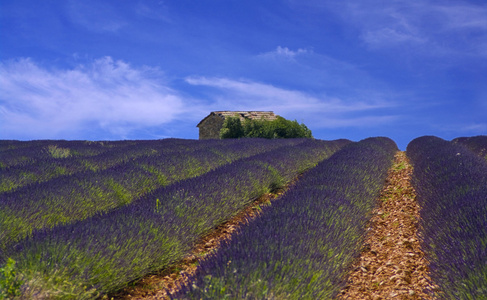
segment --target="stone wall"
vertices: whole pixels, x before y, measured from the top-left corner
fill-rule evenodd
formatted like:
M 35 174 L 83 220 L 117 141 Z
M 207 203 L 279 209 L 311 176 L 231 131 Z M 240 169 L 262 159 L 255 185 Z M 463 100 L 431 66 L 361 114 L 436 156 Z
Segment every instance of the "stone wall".
M 220 137 L 220 131 L 222 127 L 224 122 L 224 118 L 221 116 L 214 114 L 213 114 L 209 116 L 198 125 L 199 129 L 199 139 L 219 139 Z

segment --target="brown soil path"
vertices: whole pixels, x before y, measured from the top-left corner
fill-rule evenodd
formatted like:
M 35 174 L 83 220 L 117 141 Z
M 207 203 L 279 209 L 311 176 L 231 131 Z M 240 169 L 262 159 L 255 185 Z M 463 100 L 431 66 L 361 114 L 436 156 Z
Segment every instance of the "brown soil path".
M 405 152 L 398 152 L 395 157 L 394 165 L 389 171 L 388 177 L 380 198 L 380 205 L 373 211 L 373 215 L 365 243 L 365 247 L 350 276 L 347 287 L 341 291 L 338 299 L 433 299 L 428 295 L 424 293 L 425 289 L 435 288 L 429 284 L 428 265 L 420 248 L 417 234 L 419 214 L 419 210 L 414 189 L 410 182 L 413 168 L 410 164 Z

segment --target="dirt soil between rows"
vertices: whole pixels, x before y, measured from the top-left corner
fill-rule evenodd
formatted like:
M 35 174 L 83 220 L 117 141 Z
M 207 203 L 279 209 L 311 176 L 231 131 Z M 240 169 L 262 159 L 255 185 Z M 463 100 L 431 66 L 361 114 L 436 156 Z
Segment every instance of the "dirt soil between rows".
M 361 256 L 353 267 L 346 286 L 339 294 L 337 300 L 352 299 L 433 299 L 426 291 L 434 291 L 436 287 L 432 285 L 428 273 L 428 265 L 419 244 L 418 232 L 419 207 L 416 200 L 416 194 L 410 182 L 412 173 L 412 167 L 405 153 L 399 150 L 395 156 L 394 166 L 389 170 L 384 188 L 379 199 L 379 205 L 374 209 Z M 277 194 L 266 194 L 250 205 L 229 221 L 221 225 L 198 242 L 190 255 L 174 265 L 155 274 L 151 274 L 116 294 L 104 298 L 109 299 L 169 299 L 169 295 L 174 293 L 183 285 L 188 284 L 190 277 L 196 272 L 198 262 L 218 250 L 218 246 L 223 240 L 230 239 L 235 230 L 259 215 L 261 205 L 269 205 L 273 201 L 278 201 L 281 195 L 296 182 L 293 182 Z
M 354 266 L 347 285 L 341 292 L 338 300 L 349 299 L 433 299 L 425 290 L 435 291 L 435 286 L 430 284 L 431 280 L 428 274 L 428 264 L 420 247 L 418 235 L 419 206 L 416 200 L 415 191 L 411 184 L 411 178 L 413 169 L 406 156 L 405 152 L 398 152 L 395 157 L 394 165 L 389 171 L 386 183 L 380 197 L 380 204 L 373 210 L 373 215 L 360 258 Z

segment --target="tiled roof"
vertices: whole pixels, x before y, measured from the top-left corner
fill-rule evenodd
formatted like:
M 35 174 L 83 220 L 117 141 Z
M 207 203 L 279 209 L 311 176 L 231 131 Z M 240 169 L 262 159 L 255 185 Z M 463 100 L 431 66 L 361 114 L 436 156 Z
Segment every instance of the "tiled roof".
M 278 117 L 271 111 L 216 111 L 212 112 L 206 117 L 198 123 L 197 127 L 205 120 L 209 117 L 213 115 L 217 115 L 222 117 L 223 118 L 229 117 L 238 116 L 243 120 L 244 119 L 256 119 L 258 120 L 263 119 L 270 120 L 274 120 Z

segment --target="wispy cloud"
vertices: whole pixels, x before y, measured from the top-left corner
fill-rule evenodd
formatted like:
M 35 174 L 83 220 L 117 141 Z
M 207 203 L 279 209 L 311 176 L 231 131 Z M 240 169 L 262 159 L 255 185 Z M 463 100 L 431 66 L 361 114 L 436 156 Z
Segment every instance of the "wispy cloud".
M 117 7 L 101 1 L 74 1 L 72 0 L 68 2 L 67 11 L 72 22 L 94 32 L 116 32 L 128 24 L 121 15 L 117 11 Z
M 401 44 L 422 44 L 426 42 L 425 38 L 413 33 L 399 29 L 395 28 L 388 28 L 390 27 L 367 31 L 362 34 L 362 39 L 372 48 L 384 48 L 395 47 Z
M 341 16 L 347 23 L 357 29 L 360 37 L 365 44 L 372 49 L 406 48 L 409 52 L 414 51 L 418 54 L 425 55 L 469 55 L 486 57 L 487 53 L 486 49 L 487 29 L 487 5 L 461 1 L 450 1 L 446 2 L 428 1 L 413 2 L 404 0 L 390 1 L 367 0 L 363 1 L 347 0 L 327 4 L 323 4 L 318 1 L 307 1 L 305 5 L 315 7 L 321 10 L 330 10 L 335 14 Z
M 442 26 L 448 29 L 454 30 L 463 29 L 473 29 L 481 31 L 487 31 L 487 6 L 485 3 L 482 5 L 468 4 L 470 3 L 461 2 L 457 4 L 450 4 L 446 3 L 442 5 L 435 5 L 431 7 L 431 10 L 440 14 L 441 16 L 446 17 L 446 19 Z
M 226 109 L 231 110 L 272 110 L 286 117 L 310 120 L 314 125 L 322 127 L 363 126 L 363 121 L 367 119 L 372 126 L 380 123 L 389 122 L 396 118 L 395 116 L 386 116 L 378 117 L 374 116 L 377 110 L 386 109 L 395 105 L 388 102 L 371 100 L 367 101 L 352 99 L 341 99 L 324 95 L 318 96 L 299 91 L 286 89 L 267 84 L 245 80 L 236 80 L 225 78 L 189 77 L 185 80 L 192 85 L 214 87 L 217 91 L 212 95 L 214 100 L 212 107 L 216 110 Z M 358 112 L 363 114 L 359 117 L 353 116 Z M 327 121 L 323 123 L 323 116 Z
M 259 54 L 253 57 L 252 62 L 263 73 L 272 72 L 273 78 L 265 81 L 276 82 L 283 77 L 287 85 L 296 86 L 298 89 L 327 91 L 328 96 L 336 96 L 341 98 L 357 96 L 369 96 L 375 91 L 380 91 L 384 94 L 394 94 L 386 83 L 369 72 L 367 64 L 360 65 L 360 63 L 343 60 L 325 53 L 320 53 L 308 48 L 299 48 L 296 50 L 291 50 L 286 47 L 278 47 L 271 51 Z M 379 97 L 375 94 L 374 99 Z
M 299 55 L 312 53 L 312 50 L 304 49 L 300 48 L 296 50 L 292 50 L 287 47 L 283 47 L 279 46 L 274 50 L 269 52 L 263 53 L 258 56 L 262 57 L 275 58 L 279 58 L 292 59 Z
M 2 121 L 1 132 L 2 138 L 57 138 L 83 136 L 80 132 L 100 129 L 107 137 L 125 138 L 134 130 L 145 127 L 158 126 L 169 123 L 179 117 L 187 105 L 177 92 L 165 85 L 160 71 L 149 68 L 135 68 L 122 61 L 114 61 L 110 56 L 94 61 L 86 65 L 80 65 L 74 69 L 64 70 L 45 68 L 29 59 L 21 59 L 0 64 L 0 113 Z
M 363 117 L 357 116 L 343 116 L 339 117 L 332 115 L 324 114 L 320 116 L 322 117 L 316 116 L 310 119 L 315 128 L 369 128 L 381 126 L 394 124 L 402 118 L 400 115 L 395 115 L 393 114 L 384 116 L 372 114 L 368 116 Z
M 463 123 L 459 122 L 455 122 L 446 124 L 442 124 L 442 126 L 434 125 L 433 127 L 439 132 L 446 133 L 450 136 L 454 136 L 454 137 L 470 135 L 470 136 L 477 135 L 484 135 L 487 131 L 487 122 L 482 123 L 480 122 L 477 123 L 468 121 Z
M 0 63 L 0 115 L 2 122 L 0 137 L 4 139 L 61 138 L 70 139 L 89 138 L 91 132 L 97 132 L 98 138 L 119 139 L 138 137 L 135 133 L 151 128 L 159 128 L 159 134 L 176 132 L 181 120 L 187 128 L 193 130 L 197 121 L 212 110 L 273 110 L 285 117 L 307 122 L 310 126 L 325 127 L 338 127 L 363 126 L 364 119 L 371 126 L 394 121 L 395 117 L 379 115 L 378 111 L 390 108 L 393 104 L 371 97 L 366 101 L 349 98 L 343 99 L 322 94 L 318 95 L 296 90 L 288 89 L 250 80 L 241 80 L 219 77 L 186 77 L 186 83 L 202 90 L 211 90 L 208 99 L 194 99 L 170 87 L 160 70 L 148 67 L 136 68 L 124 62 L 105 57 L 68 69 L 59 69 L 47 68 L 27 58 Z
M 152 4 L 148 2 L 140 2 L 136 4 L 135 10 L 136 14 L 142 17 L 155 20 L 159 20 L 165 22 L 171 22 L 168 6 L 162 1 L 160 1 L 156 4 Z
M 414 4 L 403 5 L 396 2 L 393 4 L 376 6 L 372 9 L 364 5 L 349 6 L 350 10 L 348 12 L 351 16 L 352 23 L 360 26 L 362 31 L 361 38 L 370 48 L 376 48 L 404 46 L 406 44 L 412 46 L 426 43 L 428 38 L 421 29 L 416 14 L 410 11 L 415 11 Z

